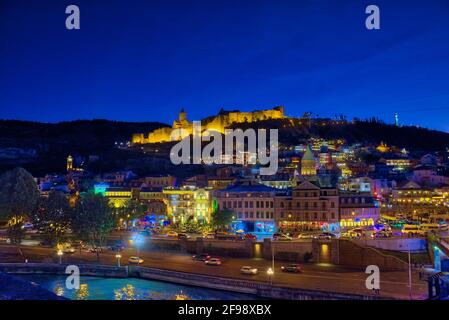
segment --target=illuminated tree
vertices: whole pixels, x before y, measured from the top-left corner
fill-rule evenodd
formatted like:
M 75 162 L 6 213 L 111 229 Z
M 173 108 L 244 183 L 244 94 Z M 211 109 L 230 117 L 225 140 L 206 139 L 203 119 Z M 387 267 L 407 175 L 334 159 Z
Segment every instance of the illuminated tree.
M 66 196 L 61 192 L 51 191 L 48 197 L 42 197 L 39 199 L 37 207 L 31 217 L 32 222 L 35 228 L 41 232 L 50 244 L 58 244 L 62 242 L 68 229 L 70 228 L 70 222 L 72 209 Z

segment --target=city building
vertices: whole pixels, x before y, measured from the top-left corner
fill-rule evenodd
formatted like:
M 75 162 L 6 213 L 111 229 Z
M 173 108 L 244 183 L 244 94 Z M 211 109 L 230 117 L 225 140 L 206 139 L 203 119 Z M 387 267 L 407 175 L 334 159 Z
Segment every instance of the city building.
M 247 181 L 237 184 L 216 192 L 217 210 L 229 210 L 235 213 L 234 217 L 233 228 L 235 231 L 242 230 L 248 232 L 266 234 L 268 237 L 275 232 L 274 213 L 274 203 L 276 194 L 279 190 L 261 184 Z
M 163 189 L 163 193 L 167 202 L 167 213 L 169 221 L 173 223 L 184 223 L 191 220 L 198 221 L 210 222 L 210 218 L 212 210 L 210 191 L 202 188 L 192 188 L 184 187 L 182 188 L 169 188 Z
M 335 187 L 321 186 L 319 182 L 313 181 L 304 181 L 284 194 L 280 195 L 275 198 L 275 219 L 277 226 L 282 232 L 295 233 L 311 230 L 338 230 L 339 215 L 338 217 L 339 210 L 338 189 Z
M 374 225 L 380 219 L 380 207 L 377 199 L 368 192 L 339 192 L 339 199 L 340 226 L 342 229 L 347 228 L 370 226 Z

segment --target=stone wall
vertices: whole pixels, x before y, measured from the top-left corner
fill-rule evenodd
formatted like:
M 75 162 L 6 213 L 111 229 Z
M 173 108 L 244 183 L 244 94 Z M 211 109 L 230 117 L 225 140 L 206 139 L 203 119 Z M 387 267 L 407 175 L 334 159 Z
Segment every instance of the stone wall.
M 295 262 L 304 262 L 304 255 L 307 253 L 312 253 L 312 242 L 309 240 L 282 241 L 270 241 L 270 239 L 265 239 L 263 244 L 262 255 L 263 258 L 271 260 L 273 252 L 276 260 L 279 260 Z
M 332 255 L 338 255 L 338 264 L 348 266 L 365 268 L 369 265 L 377 265 L 382 270 L 405 270 L 409 267 L 407 263 L 393 256 L 386 255 L 374 248 L 370 247 L 364 247 L 349 240 L 332 240 L 334 241 L 338 241 L 338 245 L 335 248 L 337 252 L 332 252 Z
M 427 250 L 427 243 L 426 239 L 420 238 L 388 238 L 384 239 L 356 239 L 352 241 L 362 246 L 372 247 L 386 250 L 395 251 L 402 251 L 404 252 L 409 250 L 413 252 L 421 252 Z
M 203 275 L 167 270 L 143 267 L 134 267 L 130 269 L 130 275 L 144 279 L 163 281 L 192 286 L 196 286 L 214 289 L 251 294 L 254 294 L 262 298 L 277 299 L 304 300 L 330 300 L 334 299 L 343 300 L 376 300 L 381 298 L 377 296 L 342 293 L 313 290 L 309 290 L 271 285 L 262 282 Z

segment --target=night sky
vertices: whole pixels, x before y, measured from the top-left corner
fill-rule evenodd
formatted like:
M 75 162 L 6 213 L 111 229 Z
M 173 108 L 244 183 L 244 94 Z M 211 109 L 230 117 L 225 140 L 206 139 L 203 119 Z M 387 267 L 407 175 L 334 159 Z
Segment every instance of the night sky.
M 392 123 L 394 112 L 398 112 L 402 124 L 412 124 L 449 131 L 449 0 L 408 1 L 402 0 L 334 0 L 256 1 L 206 0 L 202 1 L 146 0 L 41 0 L 37 1 L 0 0 L 0 118 L 53 122 L 67 120 L 101 118 L 129 121 L 158 121 L 171 123 L 183 106 L 190 121 L 218 113 L 219 108 L 249 110 L 285 105 L 287 115 L 298 116 L 308 110 L 325 117 L 340 114 L 363 118 L 375 116 Z M 370 4 L 379 5 L 381 12 L 381 30 L 368 31 L 365 27 L 365 7 Z M 81 30 L 65 30 L 65 7 L 70 4 L 78 4 L 81 12 Z

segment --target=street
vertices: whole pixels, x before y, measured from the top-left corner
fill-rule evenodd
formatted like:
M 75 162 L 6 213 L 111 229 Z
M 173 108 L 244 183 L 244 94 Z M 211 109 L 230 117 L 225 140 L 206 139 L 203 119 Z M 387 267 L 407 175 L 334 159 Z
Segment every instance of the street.
M 271 260 L 257 259 L 223 258 L 222 266 L 209 266 L 202 262 L 193 260 L 191 255 L 174 251 L 140 251 L 139 256 L 145 260 L 141 266 L 223 277 L 270 282 L 266 271 L 271 265 Z M 365 286 L 365 281 L 368 275 L 361 270 L 357 270 L 344 267 L 326 264 L 306 264 L 302 266 L 303 272 L 297 274 L 285 273 L 279 268 L 289 262 L 275 261 L 273 284 L 276 285 L 306 289 L 358 294 L 373 294 Z M 380 296 L 409 299 L 408 278 L 408 271 L 381 271 L 380 278 Z M 23 255 L 31 262 L 57 262 L 58 258 L 55 254 L 55 250 L 50 248 L 36 247 L 22 247 Z M 62 258 L 63 263 L 97 263 L 96 253 L 78 252 L 71 254 L 64 254 Z M 16 246 L 1 244 L 0 249 L 0 258 L 2 262 L 25 262 L 23 257 L 19 256 Z M 413 299 L 425 299 L 427 290 L 427 283 L 419 280 L 417 271 L 412 272 L 413 283 L 412 287 Z M 118 263 L 114 253 L 109 249 L 100 254 L 100 264 L 114 265 Z M 136 248 L 127 248 L 121 252 L 121 265 L 127 265 L 129 256 L 136 256 Z M 245 265 L 256 267 L 260 270 L 257 275 L 241 275 L 240 268 Z

